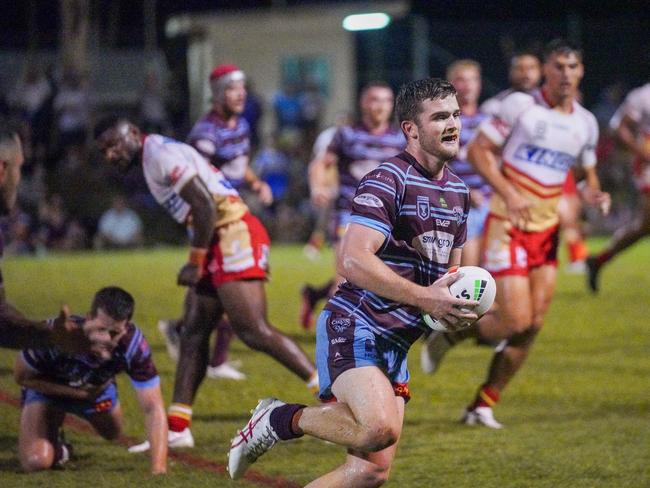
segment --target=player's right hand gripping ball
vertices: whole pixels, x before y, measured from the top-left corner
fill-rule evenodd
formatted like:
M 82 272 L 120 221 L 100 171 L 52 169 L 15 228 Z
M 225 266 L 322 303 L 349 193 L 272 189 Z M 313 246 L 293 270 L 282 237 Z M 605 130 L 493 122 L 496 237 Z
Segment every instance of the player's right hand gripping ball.
M 473 309 L 480 319 L 490 308 L 494 302 L 496 294 L 496 284 L 494 279 L 488 271 L 480 267 L 474 266 L 462 266 L 456 272 L 462 273 L 463 277 L 450 285 L 449 289 L 451 294 L 455 297 L 478 301 L 480 303 Z M 425 323 L 434 330 L 443 331 L 447 331 L 446 327 L 443 323 L 427 314 L 423 314 L 423 318 Z M 473 322 L 467 322 L 464 327 L 470 326 Z

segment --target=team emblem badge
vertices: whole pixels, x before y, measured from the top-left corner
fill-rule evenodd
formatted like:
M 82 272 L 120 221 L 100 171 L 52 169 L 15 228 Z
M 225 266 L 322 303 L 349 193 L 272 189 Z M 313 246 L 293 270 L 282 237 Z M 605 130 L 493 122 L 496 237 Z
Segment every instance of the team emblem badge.
M 430 202 L 428 196 L 417 196 L 417 211 L 418 217 L 422 220 L 426 220 L 430 218 Z

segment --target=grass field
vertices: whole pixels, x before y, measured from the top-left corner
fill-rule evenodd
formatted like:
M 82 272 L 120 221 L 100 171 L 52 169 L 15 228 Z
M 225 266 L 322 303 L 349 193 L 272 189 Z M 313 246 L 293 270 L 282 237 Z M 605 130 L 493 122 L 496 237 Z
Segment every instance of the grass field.
M 602 291 L 598 298 L 585 293 L 584 277 L 561 274 L 555 299 L 529 362 L 503 395 L 495 416 L 507 426 L 503 431 L 464 427 L 456 421 L 484 376 L 490 350 L 465 343 L 451 352 L 436 376 L 424 376 L 419 369 L 419 343 L 411 350 L 412 400 L 407 407 L 403 437 L 388 486 L 415 487 L 650 487 L 650 242 L 644 242 L 611 264 L 604 272 Z M 227 443 L 259 398 L 274 395 L 293 401 L 313 402 L 302 383 L 265 356 L 248 350 L 236 341 L 231 356 L 241 360 L 249 379 L 244 382 L 206 380 L 195 405 L 193 431 L 197 444 L 192 459 L 213 462 L 205 469 L 172 459 L 170 474 L 162 480 L 148 476 L 148 459 L 79 430 L 67 428 L 67 436 L 75 446 L 77 457 L 66 470 L 28 475 L 20 474 L 16 454 L 19 410 L 5 401 L 0 403 L 0 487 L 205 486 L 254 486 L 251 481 L 233 482 L 218 470 L 226 463 Z M 171 396 L 174 366 L 167 356 L 155 323 L 159 318 L 179 315 L 183 293 L 175 284 L 175 274 L 185 258 L 186 249 L 164 249 L 125 253 L 64 255 L 41 258 L 10 258 L 2 264 L 10 301 L 30 317 L 43 318 L 55 314 L 61 303 L 68 303 L 74 312 L 85 313 L 96 289 L 113 283 L 129 290 L 136 297 L 136 322 L 146 331 L 162 378 L 166 402 Z M 331 255 L 314 264 L 306 260 L 298 247 L 275 246 L 271 257 L 273 277 L 268 287 L 271 321 L 298 340 L 313 356 L 313 333 L 302 332 L 297 325 L 299 287 L 304 281 L 321 282 L 330 275 Z M 262 484 L 269 487 L 274 476 L 302 485 L 342 461 L 343 449 L 305 438 L 278 446 L 253 466 L 255 471 L 269 477 Z M 143 437 L 142 418 L 126 376 L 117 382 L 126 416 L 126 435 L 139 439 Z M 0 351 L 0 391 L 16 399 L 20 393 L 11 376 L 14 352 Z M 593 248 L 602 247 L 602 241 L 592 241 Z

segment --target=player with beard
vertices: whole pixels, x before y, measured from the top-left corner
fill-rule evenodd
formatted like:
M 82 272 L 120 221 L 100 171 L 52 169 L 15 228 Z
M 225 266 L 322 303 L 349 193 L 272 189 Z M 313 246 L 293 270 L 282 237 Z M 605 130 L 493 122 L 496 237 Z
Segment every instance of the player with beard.
M 479 388 L 475 399 L 466 409 L 462 421 L 470 425 L 482 425 L 497 429 L 503 426 L 494 419 L 492 407 L 499 401 L 501 393 L 523 364 L 544 324 L 544 318 L 552 299 L 557 277 L 557 254 L 559 223 L 558 204 L 567 174 L 577 162 L 581 164 L 586 176 L 586 184 L 582 195 L 587 203 L 598 206 L 606 214 L 610 204 L 609 194 L 601 192 L 597 174 L 595 149 L 598 138 L 598 127 L 594 116 L 577 103 L 578 87 L 584 72 L 581 51 L 562 40 L 554 40 L 546 47 L 543 66 L 544 82 L 541 89 L 529 94 L 515 92 L 504 99 L 498 116 L 484 122 L 468 150 L 468 158 L 494 190 L 485 232 L 484 266 L 495 278 L 497 286 L 497 325 L 478 322 L 476 328 L 482 337 L 493 340 L 505 339 L 495 351 L 486 380 Z M 438 349 L 442 353 L 467 335 L 463 331 L 444 335 L 448 342 L 447 349 Z
M 212 166 L 191 146 L 160 135 L 145 135 L 134 125 L 124 118 L 108 118 L 95 128 L 97 145 L 107 163 L 126 170 L 134 164 L 141 164 L 151 193 L 176 221 L 191 226 L 191 246 L 188 261 L 178 273 L 178 284 L 187 287 L 180 345 L 180 356 L 177 364 L 173 397 L 168 413 L 170 447 L 193 447 L 194 441 L 190 429 L 193 402 L 205 374 L 208 360 L 210 332 L 224 313 L 228 314 L 235 332 L 246 345 L 271 356 L 307 383 L 311 389 L 319 383 L 313 364 L 295 342 L 281 333 L 268 322 L 264 282 L 267 275 L 270 240 L 264 227 L 249 211 L 237 192 L 221 172 Z M 134 452 L 148 449 L 148 442 L 130 449 Z
M 462 321 L 476 318 L 475 313 L 462 311 L 459 307 L 472 307 L 478 302 L 454 298 L 448 288 L 461 274 L 449 272 L 459 265 L 466 234 L 466 220 L 469 207 L 469 192 L 465 184 L 445 166 L 457 156 L 461 124 L 459 107 L 453 86 L 444 80 L 428 79 L 409 83 L 401 88 L 397 97 L 396 112 L 407 141 L 406 150 L 382 163 L 363 177 L 352 200 L 349 226 L 342 238 L 337 259 L 337 271 L 347 279 L 328 302 L 318 320 L 317 333 L 317 360 L 321 382 L 321 398 L 330 403 L 312 407 L 296 404 L 286 404 L 273 398 L 262 400 L 254 411 L 251 419 L 233 440 L 229 455 L 229 471 L 232 478 L 240 478 L 249 466 L 280 440 L 289 440 L 306 434 L 346 447 L 347 457 L 342 465 L 307 485 L 312 488 L 339 486 L 374 487 L 383 484 L 388 478 L 402 430 L 405 403 L 409 400 L 407 351 L 426 329 L 420 313 L 429 313 L 453 329 Z
M 558 204 L 561 229 L 565 243 L 567 247 L 569 262 L 565 269 L 570 272 L 584 272 L 585 262 L 588 252 L 580 222 L 582 207 L 573 172 L 569 172 L 563 188 L 563 194 Z M 511 87 L 486 100 L 480 107 L 481 111 L 492 116 L 498 116 L 502 101 L 512 93 L 519 92 L 531 94 L 538 86 L 541 79 L 541 66 L 538 56 L 531 51 L 522 51 L 512 56 L 510 64 L 509 76 Z
M 478 127 L 488 116 L 480 111 L 478 104 L 481 91 L 481 67 L 479 63 L 470 59 L 464 59 L 453 62 L 447 69 L 446 74 L 447 79 L 457 89 L 457 97 L 461 113 L 462 131 L 460 135 L 459 156 L 449 163 L 449 167 L 470 188 L 470 209 L 467 222 L 467 238 L 463 250 L 461 266 L 479 266 L 482 247 L 482 238 L 485 220 L 488 214 L 491 189 L 485 181 L 476 171 L 474 167 L 467 159 L 467 147 L 469 142 L 474 136 Z M 425 337 L 424 345 L 421 350 L 420 362 L 422 370 L 428 374 L 433 373 L 438 365 L 430 358 L 435 358 L 437 354 L 437 349 L 440 345 L 440 336 L 443 332 L 432 330 Z
M 338 252 L 338 243 L 348 225 L 352 206 L 352 198 L 361 179 L 386 159 L 399 153 L 405 146 L 404 134 L 391 124 L 394 102 L 394 93 L 388 84 L 379 81 L 369 83 L 362 89 L 359 100 L 360 119 L 357 123 L 340 127 L 336 132 L 326 152 L 320 154 L 310 163 L 309 180 L 312 204 L 318 209 L 325 208 L 331 203 L 333 192 L 329 169 L 336 167 L 338 172 L 338 195 L 335 200 L 330 226 L 330 239 L 334 244 L 335 252 Z M 307 285 L 302 289 L 303 302 L 300 319 L 302 327 L 308 330 L 312 325 L 312 314 L 317 302 L 331 295 L 343 280 L 339 274 L 319 288 Z

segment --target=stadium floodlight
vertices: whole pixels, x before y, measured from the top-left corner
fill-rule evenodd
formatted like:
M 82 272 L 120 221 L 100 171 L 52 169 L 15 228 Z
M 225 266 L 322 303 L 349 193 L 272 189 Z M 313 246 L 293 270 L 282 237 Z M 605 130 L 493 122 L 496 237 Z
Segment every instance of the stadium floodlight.
M 385 13 L 366 13 L 362 14 L 347 15 L 343 20 L 342 27 L 348 31 L 357 31 L 383 29 L 391 22 L 391 17 Z

